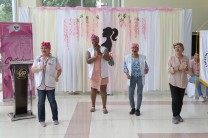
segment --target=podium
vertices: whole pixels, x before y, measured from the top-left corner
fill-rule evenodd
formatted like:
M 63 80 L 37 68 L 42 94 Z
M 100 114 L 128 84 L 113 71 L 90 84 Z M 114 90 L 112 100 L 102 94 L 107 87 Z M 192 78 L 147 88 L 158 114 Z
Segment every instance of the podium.
M 11 73 L 12 83 L 13 90 L 14 94 L 14 112 L 8 114 L 12 121 L 13 121 L 32 118 L 36 117 L 32 112 L 32 91 L 31 78 L 29 74 L 30 73 L 29 69 L 33 63 L 32 61 L 10 61 L 9 65 Z M 28 110 L 28 100 L 30 103 L 30 110 Z M 29 97 L 28 95 L 29 93 Z

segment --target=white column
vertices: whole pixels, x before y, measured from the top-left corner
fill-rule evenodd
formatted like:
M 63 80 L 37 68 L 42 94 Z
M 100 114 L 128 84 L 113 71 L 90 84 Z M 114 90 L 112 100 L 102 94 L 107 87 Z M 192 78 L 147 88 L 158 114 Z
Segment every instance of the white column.
M 124 8 L 124 1 L 126 0 L 120 0 L 120 7 Z
M 81 7 L 84 7 L 83 2 L 83 0 L 81 0 Z
M 116 1 L 112 0 L 112 7 L 115 7 L 115 2 Z
M 13 18 L 13 22 L 17 22 L 17 0 L 12 0 L 12 8 Z

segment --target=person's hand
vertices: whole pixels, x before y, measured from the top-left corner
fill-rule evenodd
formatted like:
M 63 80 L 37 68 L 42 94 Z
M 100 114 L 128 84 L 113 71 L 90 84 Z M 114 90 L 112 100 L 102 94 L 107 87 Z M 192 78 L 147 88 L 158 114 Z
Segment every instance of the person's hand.
M 57 83 L 58 81 L 58 77 L 56 75 L 55 80 Z
M 127 79 L 130 79 L 131 78 L 129 74 L 125 74 L 127 75 Z
M 100 47 L 96 47 L 95 51 L 97 51 L 98 55 L 99 55 L 103 54 L 100 52 Z
M 191 70 L 185 70 L 185 73 L 191 75 L 193 74 Z
M 179 70 L 182 71 L 188 70 L 187 69 L 187 65 L 185 64 L 180 64 L 179 66 Z
M 107 54 L 107 52 L 105 50 L 103 54 L 101 52 L 102 56 L 106 56 Z
M 147 74 L 149 70 L 150 69 L 146 68 L 144 70 L 145 74 Z
M 41 65 L 39 68 L 41 71 L 46 69 L 46 65 L 44 64 L 45 65 Z
M 97 58 L 98 54 L 98 52 L 96 51 L 94 51 L 94 57 Z

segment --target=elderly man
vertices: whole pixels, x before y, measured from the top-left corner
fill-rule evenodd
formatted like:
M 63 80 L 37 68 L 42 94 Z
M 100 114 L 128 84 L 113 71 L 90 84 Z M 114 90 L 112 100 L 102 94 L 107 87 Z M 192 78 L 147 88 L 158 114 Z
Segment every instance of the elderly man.
M 146 62 L 146 57 L 143 55 L 139 54 L 139 44 L 135 43 L 132 43 L 132 48 L 131 46 L 132 52 L 133 53 L 126 56 L 125 56 L 123 69 L 125 74 L 126 74 L 128 80 L 129 90 L 129 98 L 131 109 L 131 111 L 129 112 L 131 115 L 136 114 L 136 116 L 140 116 L 140 108 L 142 100 L 142 96 L 143 88 L 145 80 L 145 74 L 147 74 L 149 70 L 148 66 Z M 134 94 L 136 83 L 137 85 L 137 105 L 135 110 Z

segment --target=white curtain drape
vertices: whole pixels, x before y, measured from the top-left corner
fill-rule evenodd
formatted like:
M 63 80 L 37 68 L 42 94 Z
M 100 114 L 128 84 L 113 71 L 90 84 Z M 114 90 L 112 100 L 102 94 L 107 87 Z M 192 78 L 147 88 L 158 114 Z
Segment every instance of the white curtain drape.
M 77 30 L 78 26 L 80 25 L 76 24 L 77 20 L 77 14 L 78 14 L 76 10 L 64 11 L 66 10 L 61 10 L 57 12 L 56 18 L 57 24 L 56 29 L 57 27 L 57 56 L 63 69 L 62 75 L 60 78 L 59 88 L 63 91 L 77 91 L 82 89 L 82 73 L 81 75 L 82 69 L 82 60 L 83 60 L 81 55 L 84 54 L 80 50 L 79 42 L 78 39 L 78 35 L 75 35 Z M 85 49 L 83 45 L 83 50 Z
M 30 19 L 33 24 L 34 45 L 35 57 L 40 53 L 40 43 L 43 41 L 50 41 L 52 44 L 52 54 L 58 57 L 59 60 L 63 69 L 63 73 L 58 84 L 58 91 L 70 92 L 81 91 L 85 92 L 90 90 L 88 76 L 88 71 L 85 56 L 87 49 L 91 46 L 90 35 L 93 33 L 100 37 L 100 44 L 105 42 L 106 38 L 102 36 L 104 28 L 109 27 L 118 29 L 118 34 L 116 42 L 112 40 L 112 51 L 116 66 L 110 67 L 110 77 L 109 92 L 122 91 L 127 91 L 126 75 L 123 72 L 123 64 L 124 56 L 131 53 L 131 49 L 130 47 L 132 42 L 138 42 L 140 46 L 140 53 L 146 55 L 146 59 L 149 66 L 150 70 L 146 78 L 146 83 L 144 89 L 145 91 L 154 90 L 168 90 L 168 83 L 166 65 L 167 67 L 167 59 L 173 53 L 172 44 L 175 42 L 183 42 L 185 46 L 185 54 L 189 55 L 191 52 L 191 29 L 192 15 L 191 10 L 175 9 L 127 9 L 123 8 L 119 9 L 103 8 L 99 9 L 87 8 L 77 8 L 34 8 L 30 9 Z
M 21 22 L 30 22 L 30 9 L 26 7 L 19 7 L 18 10 L 18 21 Z
M 159 27 L 160 29 L 159 20 L 159 11 L 139 11 L 139 16 L 141 20 L 141 22 L 139 26 L 139 29 L 142 30 L 139 39 L 140 48 L 141 54 L 147 55 L 146 56 L 146 60 L 150 69 L 148 74 L 146 77 L 146 83 L 144 89 L 145 90 L 159 90 L 159 86 L 160 82 L 158 79 L 159 78 L 158 74 L 160 71 L 160 62 L 159 55 L 161 47 L 159 39 L 160 39 L 160 32 Z M 145 28 L 147 33 L 142 33 L 143 32 L 145 32 Z
M 184 33 L 183 34 L 183 41 L 182 41 L 185 47 L 185 49 L 184 54 L 190 58 L 191 60 L 191 56 L 192 40 L 192 29 L 189 28 L 192 28 L 192 10 L 188 9 L 183 11 L 185 13 L 183 13 L 184 15 L 182 20 L 183 24 L 183 27 L 182 28 Z
M 37 8 L 33 8 L 29 11 L 31 11 L 31 14 L 30 19 L 32 23 L 33 31 L 33 45 L 34 57 L 35 57 L 41 54 L 41 44 L 43 41 L 50 42 L 51 42 L 52 48 L 51 52 L 53 56 L 54 55 L 57 56 L 57 35 L 58 37 L 56 25 L 57 22 L 55 18 L 57 13 L 55 10 L 42 10 Z

